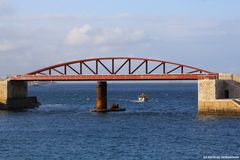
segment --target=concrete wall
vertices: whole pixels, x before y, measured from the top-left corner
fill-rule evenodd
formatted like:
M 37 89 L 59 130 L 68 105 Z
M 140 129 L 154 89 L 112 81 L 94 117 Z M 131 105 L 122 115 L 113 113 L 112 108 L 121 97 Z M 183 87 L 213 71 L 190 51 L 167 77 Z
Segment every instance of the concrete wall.
M 219 75 L 219 79 L 224 80 L 233 80 L 240 83 L 240 75 L 233 74 L 229 73 L 220 73 Z
M 225 99 L 225 91 L 228 90 L 230 99 L 240 98 L 240 82 L 233 80 L 229 80 L 229 78 L 224 79 L 224 78 L 222 79 L 214 80 L 210 79 L 198 80 L 198 99 L 199 101 L 204 100 L 212 100 L 221 99 Z
M 223 82 L 222 86 L 219 86 L 222 88 L 223 92 L 226 90 L 230 91 L 229 92 L 229 98 L 240 98 L 240 77 L 239 75 L 235 75 L 230 73 L 223 73 L 219 74 L 219 81 L 222 80 Z M 225 98 L 224 95 L 221 95 L 217 98 Z
M 8 84 L 6 80 L 1 80 L 0 83 L 0 100 L 6 100 L 8 98 L 7 85 Z
M 223 99 L 225 100 L 221 100 L 203 101 L 199 101 L 198 104 L 198 113 L 200 114 L 204 114 L 221 115 L 240 115 L 240 105 L 232 100 L 230 99 Z
M 27 82 L 25 81 L 8 81 L 8 98 L 23 98 L 27 97 L 28 89 Z
M 233 74 L 231 73 L 219 73 L 219 79 L 224 80 L 232 80 L 233 78 Z
M 35 107 L 37 107 L 40 103 L 38 102 L 36 97 L 27 97 L 27 91 L 28 93 L 27 86 L 28 88 L 27 83 L 26 81 L 14 81 L 4 80 L 0 80 L 0 109 L 8 110 L 23 109 Z
M 215 91 L 216 99 L 224 99 L 225 97 L 225 89 L 226 91 L 225 87 L 226 83 L 225 85 L 225 80 L 215 80 L 216 84 L 215 88 L 216 86 L 216 93 Z
M 4 99 L 13 98 L 23 98 L 27 97 L 27 91 L 28 93 L 27 86 L 27 82 L 23 81 L 13 81 L 5 80 L 1 80 L 0 83 L 0 99 Z
M 215 80 L 207 79 L 199 80 L 198 83 L 198 109 L 199 113 L 210 114 L 235 114 L 240 115 L 240 76 L 231 74 L 219 74 L 219 79 Z M 227 90 L 229 94 L 229 98 L 225 98 L 225 94 Z
M 198 80 L 198 100 L 212 100 L 216 99 L 216 82 L 217 81 L 208 79 L 204 79 L 202 80 Z
M 233 75 L 233 80 L 240 83 L 240 75 Z
M 208 79 L 204 79 L 202 80 L 198 80 L 198 100 L 212 100 L 221 99 L 225 97 L 225 89 L 226 85 L 224 80 L 218 80 Z
M 240 98 L 240 83 L 236 81 L 232 80 L 224 80 L 224 82 L 222 88 L 224 91 L 228 90 L 229 92 L 229 98 L 235 99 L 236 98 Z M 222 94 L 220 98 L 225 98 Z

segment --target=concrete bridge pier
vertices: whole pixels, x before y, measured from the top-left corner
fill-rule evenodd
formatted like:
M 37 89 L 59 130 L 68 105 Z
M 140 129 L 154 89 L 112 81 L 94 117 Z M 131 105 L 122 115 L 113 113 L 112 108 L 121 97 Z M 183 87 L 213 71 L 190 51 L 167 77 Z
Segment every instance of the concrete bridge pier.
M 99 81 L 97 82 L 96 91 L 96 108 L 95 108 L 89 111 L 96 112 L 108 112 L 121 111 L 125 111 L 125 109 L 121 108 L 120 109 L 118 104 L 112 104 L 110 108 L 108 110 L 107 103 L 107 82 L 105 81 Z
M 28 88 L 27 81 L 20 81 L 4 80 L 0 80 L 0 109 L 7 110 L 15 110 L 29 108 L 37 107 L 39 104 L 36 97 L 28 97 Z
M 107 82 L 105 81 L 99 81 L 97 82 L 96 93 L 96 109 L 99 110 L 106 110 L 107 108 Z

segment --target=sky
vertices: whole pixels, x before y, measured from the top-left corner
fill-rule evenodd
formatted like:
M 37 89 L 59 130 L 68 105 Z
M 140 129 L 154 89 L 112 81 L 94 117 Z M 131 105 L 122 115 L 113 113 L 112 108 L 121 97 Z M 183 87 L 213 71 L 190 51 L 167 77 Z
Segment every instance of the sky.
M 240 74 L 240 9 L 240 0 L 127 0 L 88 0 L 88 1 L 76 0 L 0 0 L 0 77 L 12 75 L 22 74 L 51 65 L 63 62 L 94 57 L 103 57 L 122 56 L 151 58 L 176 62 L 216 72 L 230 72 Z

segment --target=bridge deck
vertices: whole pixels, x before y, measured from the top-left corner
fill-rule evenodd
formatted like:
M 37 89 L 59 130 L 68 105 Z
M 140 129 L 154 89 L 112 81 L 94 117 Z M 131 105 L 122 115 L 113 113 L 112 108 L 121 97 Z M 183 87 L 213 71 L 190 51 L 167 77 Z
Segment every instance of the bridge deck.
M 11 80 L 24 81 L 102 81 L 100 80 L 109 81 L 118 81 L 137 80 L 196 80 L 204 78 L 216 79 L 218 75 L 214 74 L 205 74 L 207 75 L 199 74 L 150 74 L 140 74 L 136 75 L 132 74 L 133 75 L 30 75 L 14 76 L 10 78 Z

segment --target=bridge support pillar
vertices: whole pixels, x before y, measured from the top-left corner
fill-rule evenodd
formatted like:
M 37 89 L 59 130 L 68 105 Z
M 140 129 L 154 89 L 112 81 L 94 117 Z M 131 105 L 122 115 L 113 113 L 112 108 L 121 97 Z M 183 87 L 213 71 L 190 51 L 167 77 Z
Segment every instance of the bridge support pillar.
M 106 110 L 107 108 L 107 82 L 105 81 L 99 81 L 97 82 L 96 93 L 96 109 L 99 110 Z
M 111 108 L 108 109 L 107 106 L 107 82 L 105 81 L 99 81 L 97 82 L 96 91 L 96 108 L 89 111 L 96 112 L 108 112 L 121 111 L 125 111 L 125 109 L 121 108 L 120 109 L 118 104 L 112 104 Z
M 38 106 L 39 104 L 36 97 L 28 97 L 27 95 L 28 89 L 27 82 L 25 81 L 19 81 L 5 80 L 1 80 L 0 83 L 0 109 L 7 110 L 14 110 L 19 109 L 32 108 Z

